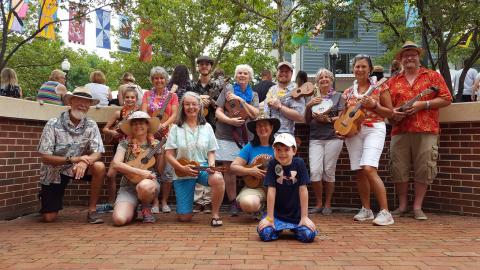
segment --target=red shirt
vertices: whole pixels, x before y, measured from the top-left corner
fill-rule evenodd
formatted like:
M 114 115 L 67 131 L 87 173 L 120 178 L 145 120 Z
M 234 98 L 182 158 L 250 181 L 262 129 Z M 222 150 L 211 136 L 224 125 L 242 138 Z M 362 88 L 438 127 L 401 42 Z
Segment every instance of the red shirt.
M 157 110 L 162 97 L 161 95 L 155 95 L 155 100 L 154 98 L 153 103 L 156 107 L 152 107 L 150 101 L 153 97 L 152 96 L 152 91 L 154 90 L 149 90 L 144 94 L 142 102 L 147 104 L 147 110 L 149 115 L 152 116 L 153 113 Z M 167 105 L 164 112 L 169 118 L 173 113 L 172 105 L 173 106 L 178 106 L 179 104 L 178 97 L 176 93 L 171 93 L 172 96 Z M 168 127 L 162 131 L 160 136 L 157 132 L 155 136 L 156 139 L 160 139 L 164 137 L 168 134 L 169 129 Z
M 421 98 L 420 100 L 425 101 L 440 97 L 451 102 L 452 97 L 448 88 L 442 76 L 435 71 L 421 67 L 420 67 L 418 75 L 412 85 L 410 85 L 403 71 L 388 81 L 393 107 L 397 108 L 409 101 L 426 89 L 432 86 L 436 86 L 439 90 L 438 93 L 431 93 Z M 393 126 L 391 136 L 403 133 L 426 133 L 439 134 L 439 109 L 431 109 L 429 110 L 421 110 L 415 114 L 408 116 L 398 123 Z

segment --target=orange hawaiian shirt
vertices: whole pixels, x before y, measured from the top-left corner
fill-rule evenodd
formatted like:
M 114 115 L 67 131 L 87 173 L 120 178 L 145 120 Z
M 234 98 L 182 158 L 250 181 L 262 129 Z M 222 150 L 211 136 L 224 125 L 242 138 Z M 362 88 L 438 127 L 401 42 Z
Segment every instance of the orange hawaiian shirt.
M 374 123 L 384 122 L 384 118 L 378 114 L 373 110 L 361 107 L 361 109 L 365 114 L 365 118 L 362 123 L 362 125 L 368 126 L 372 127 Z M 342 97 L 346 100 L 346 104 L 345 108 L 348 109 L 348 108 L 356 105 L 359 100 L 353 95 L 353 86 L 344 91 Z M 370 97 L 374 99 L 379 103 L 380 96 L 383 92 L 388 90 L 388 86 L 387 88 L 385 82 L 383 85 L 373 91 Z
M 451 102 L 452 97 L 448 88 L 442 76 L 435 71 L 422 67 L 420 67 L 418 75 L 412 85 L 410 85 L 403 72 L 392 78 L 387 82 L 389 86 L 393 107 L 397 108 L 409 101 L 426 89 L 432 86 L 435 86 L 439 88 L 439 92 L 429 94 L 421 98 L 420 100 L 425 101 L 440 97 Z M 391 136 L 403 133 L 426 133 L 439 134 L 440 130 L 439 123 L 439 109 L 431 109 L 429 110 L 422 110 L 413 115 L 408 116 L 398 123 L 393 126 Z

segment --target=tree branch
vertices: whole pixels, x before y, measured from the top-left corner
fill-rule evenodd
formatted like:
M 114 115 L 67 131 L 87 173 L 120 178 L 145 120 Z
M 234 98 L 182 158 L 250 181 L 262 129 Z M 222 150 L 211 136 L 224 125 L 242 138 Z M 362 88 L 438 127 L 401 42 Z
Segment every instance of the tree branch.
M 265 15 L 253 9 L 241 2 L 237 0 L 230 0 L 230 1 L 244 9 L 258 16 L 270 21 L 274 23 L 276 23 L 276 22 L 275 18 L 272 18 Z

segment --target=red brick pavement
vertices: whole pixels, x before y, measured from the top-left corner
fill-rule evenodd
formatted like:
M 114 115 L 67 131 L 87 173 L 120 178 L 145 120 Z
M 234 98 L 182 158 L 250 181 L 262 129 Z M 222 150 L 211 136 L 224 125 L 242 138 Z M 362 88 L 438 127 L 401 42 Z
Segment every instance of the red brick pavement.
M 321 232 L 313 244 L 302 244 L 286 236 L 277 241 L 269 243 L 260 242 L 255 230 L 256 224 L 248 215 L 235 218 L 224 217 L 224 227 L 213 228 L 208 225 L 209 215 L 197 214 L 192 223 L 177 223 L 174 214 L 161 214 L 155 224 L 138 223 L 120 228 L 111 226 L 111 220 L 107 214 L 106 224 L 96 225 L 85 224 L 85 208 L 71 207 L 61 212 L 59 221 L 52 224 L 43 224 L 33 215 L 10 221 L 0 221 L 0 269 L 215 269 L 340 269 L 351 270 L 389 269 L 480 269 L 480 219 L 476 217 L 467 217 L 430 214 L 430 220 L 421 223 L 410 218 L 397 218 L 395 225 L 387 227 L 376 227 L 367 223 L 356 223 L 352 221 L 352 214 L 337 214 L 327 217 L 317 215 L 313 217 Z

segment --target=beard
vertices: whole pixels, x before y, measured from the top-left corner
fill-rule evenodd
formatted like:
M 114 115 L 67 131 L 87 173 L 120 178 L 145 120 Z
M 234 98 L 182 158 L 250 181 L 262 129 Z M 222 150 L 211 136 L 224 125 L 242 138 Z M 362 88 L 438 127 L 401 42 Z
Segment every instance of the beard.
M 74 118 L 80 120 L 84 119 L 86 116 L 86 112 L 85 112 L 78 110 L 71 109 L 70 111 L 70 115 Z

